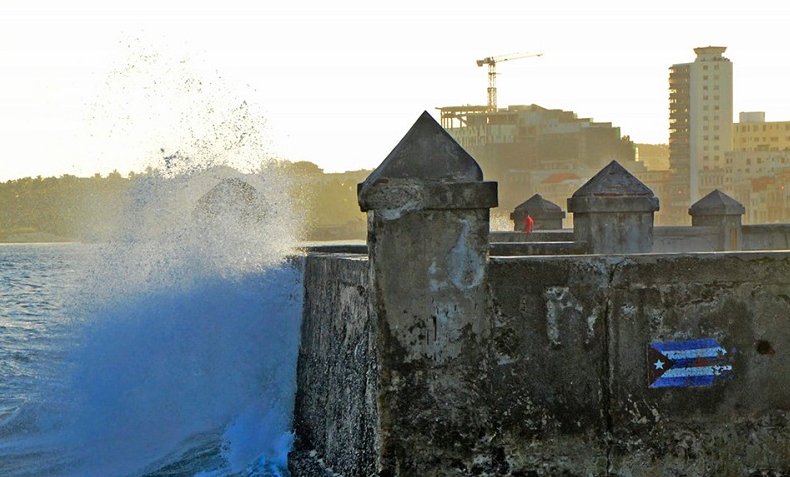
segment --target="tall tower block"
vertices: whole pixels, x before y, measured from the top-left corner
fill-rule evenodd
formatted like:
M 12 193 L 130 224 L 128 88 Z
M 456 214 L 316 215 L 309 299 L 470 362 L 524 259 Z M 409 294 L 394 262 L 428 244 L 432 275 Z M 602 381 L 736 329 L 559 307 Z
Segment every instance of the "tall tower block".
M 672 65 L 669 70 L 669 130 L 670 164 L 675 174 L 672 189 L 672 196 L 666 206 L 684 208 L 700 199 L 700 172 L 723 168 L 725 164 L 724 154 L 732 149 L 733 90 L 733 77 L 732 62 L 723 55 L 727 47 L 709 46 L 693 49 L 697 56 L 694 62 Z

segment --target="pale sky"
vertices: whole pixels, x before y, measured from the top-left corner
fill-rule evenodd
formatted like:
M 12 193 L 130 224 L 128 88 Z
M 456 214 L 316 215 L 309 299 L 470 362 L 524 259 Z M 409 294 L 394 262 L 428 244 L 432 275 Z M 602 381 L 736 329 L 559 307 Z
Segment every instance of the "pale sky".
M 545 107 L 571 110 L 583 117 L 614 124 L 637 142 L 667 143 L 667 77 L 670 64 L 694 61 L 694 46 L 728 46 L 726 56 L 734 62 L 734 112 L 764 110 L 768 121 L 790 120 L 790 41 L 785 36 L 790 25 L 790 6 L 784 2 L 662 1 L 564 1 L 542 2 L 422 1 L 374 2 L 368 1 L 212 2 L 140 1 L 130 2 L 2 0 L 0 12 L 0 181 L 26 176 L 140 171 L 176 151 L 195 157 L 208 152 L 218 158 L 233 148 L 234 133 L 257 137 L 230 162 L 253 165 L 265 157 L 312 161 L 329 172 L 376 167 L 424 109 L 437 116 L 437 106 L 486 103 L 487 71 L 474 63 L 478 58 L 525 51 L 542 52 L 544 56 L 510 61 L 497 65 L 499 105 L 535 103 Z M 232 111 L 245 101 L 244 118 Z

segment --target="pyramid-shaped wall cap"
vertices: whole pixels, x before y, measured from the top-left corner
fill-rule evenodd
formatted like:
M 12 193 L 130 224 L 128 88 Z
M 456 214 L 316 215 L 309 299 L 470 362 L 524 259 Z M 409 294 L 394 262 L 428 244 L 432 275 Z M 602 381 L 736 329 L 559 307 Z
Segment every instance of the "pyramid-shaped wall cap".
M 650 189 L 624 168 L 616 161 L 612 161 L 572 195 L 567 202 L 569 212 L 577 213 L 598 212 L 611 213 L 630 212 L 641 213 L 654 212 L 659 209 L 658 199 Z
M 560 206 L 544 198 L 539 194 L 535 194 L 526 201 L 519 205 L 513 210 L 518 211 L 527 211 L 534 215 L 537 212 L 547 212 L 556 213 L 563 212 Z
M 587 197 L 596 196 L 600 197 L 637 196 L 654 196 L 653 192 L 644 184 L 629 172 L 616 161 L 613 160 L 579 189 L 574 193 L 572 197 Z
M 489 208 L 497 206 L 497 184 L 493 182 L 483 182 L 483 175 L 478 163 L 425 111 L 387 157 L 358 187 L 358 200 L 362 211 L 375 210 L 399 211 L 388 215 L 395 217 L 406 211 L 429 209 L 437 210 L 456 209 Z
M 426 110 L 421 115 L 401 140 L 384 160 L 363 183 L 362 190 L 382 179 L 413 179 L 425 181 L 464 182 L 482 181 L 483 175 L 478 164 L 433 118 Z
M 696 215 L 741 215 L 745 213 L 745 209 L 743 205 L 733 198 L 717 189 L 715 189 L 690 207 L 688 213 L 693 216 Z

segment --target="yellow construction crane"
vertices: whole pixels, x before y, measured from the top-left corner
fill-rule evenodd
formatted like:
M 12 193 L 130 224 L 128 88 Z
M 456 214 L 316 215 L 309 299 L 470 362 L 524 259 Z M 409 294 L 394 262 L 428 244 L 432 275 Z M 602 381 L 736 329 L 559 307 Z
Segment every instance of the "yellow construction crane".
M 539 57 L 543 55 L 543 53 L 535 53 L 529 52 L 527 53 L 517 53 L 490 57 L 484 58 L 476 61 L 478 66 L 488 65 L 488 90 L 487 88 L 488 101 L 487 106 L 489 111 L 497 111 L 496 73 L 496 63 L 506 61 L 530 57 Z

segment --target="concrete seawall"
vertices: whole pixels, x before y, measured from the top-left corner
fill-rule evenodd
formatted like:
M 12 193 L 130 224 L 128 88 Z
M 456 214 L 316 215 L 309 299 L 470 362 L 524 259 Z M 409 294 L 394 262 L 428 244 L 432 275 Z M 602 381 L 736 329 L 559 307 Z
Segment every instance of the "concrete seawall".
M 367 247 L 313 247 L 306 258 L 304 311 L 295 414 L 297 441 L 288 463 L 294 477 L 567 476 L 670 477 L 693 476 L 790 476 L 790 431 L 787 420 L 790 407 L 790 251 L 736 253 L 745 245 L 763 247 L 785 239 L 783 228 L 744 229 L 741 225 L 742 205 L 717 189 L 690 207 L 693 227 L 654 233 L 653 217 L 660 204 L 651 190 L 613 160 L 567 200 L 575 221 L 572 235 L 554 229 L 559 208 L 535 195 L 514 218 L 516 232 L 489 236 L 489 209 L 497 204 L 497 183 L 486 182 L 477 163 L 425 112 L 382 163 L 358 188 L 359 205 L 368 215 Z M 684 253 L 651 254 L 654 249 Z
M 314 254 L 305 259 L 305 291 L 298 378 L 294 425 L 300 444 L 290 460 L 292 475 L 322 476 L 328 467 L 342 475 L 374 475 L 376 459 L 377 396 L 376 359 L 373 348 L 376 334 L 375 323 L 368 315 L 368 259 L 362 256 Z
M 451 466 L 443 464 L 426 475 L 557 475 L 580 476 L 785 475 L 790 469 L 790 429 L 786 426 L 790 401 L 788 349 L 790 345 L 790 252 L 655 254 L 620 256 L 496 257 L 489 259 L 489 307 L 485 324 L 491 331 L 481 345 L 490 358 L 482 361 L 476 378 L 485 395 L 470 426 L 481 429 L 476 444 L 457 449 Z M 377 452 L 400 429 L 379 419 L 379 410 L 392 404 L 378 386 L 374 348 L 381 330 L 368 313 L 366 257 L 316 254 L 306 258 L 306 294 L 296 411 L 297 449 L 291 460 L 293 475 L 406 475 L 383 465 Z M 715 363 L 721 370 L 708 385 L 694 384 L 664 387 L 655 367 L 656 346 L 702 341 L 716 342 L 723 351 Z M 413 449 L 416 454 L 435 454 L 438 462 L 451 435 L 435 435 L 436 449 Z M 421 422 L 446 419 L 439 407 L 433 416 L 419 416 Z

